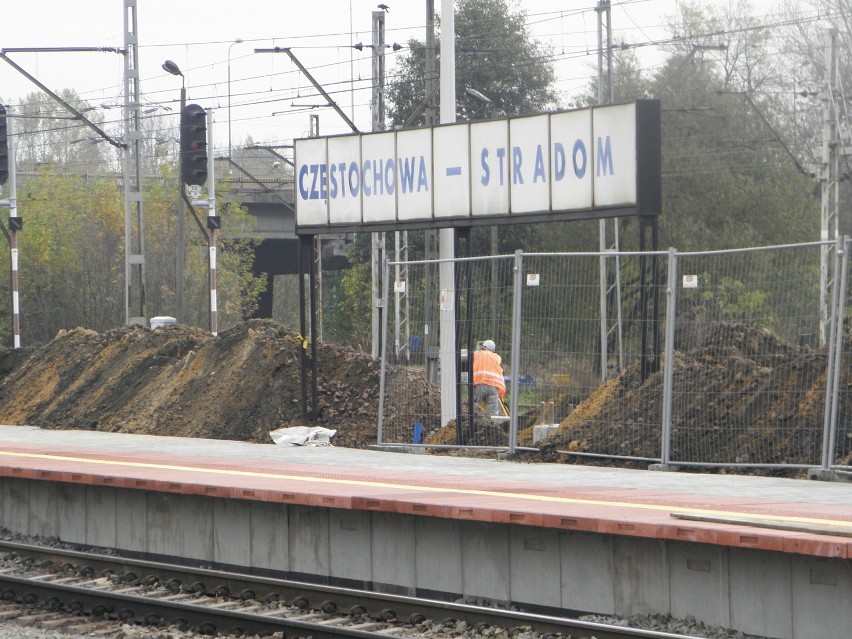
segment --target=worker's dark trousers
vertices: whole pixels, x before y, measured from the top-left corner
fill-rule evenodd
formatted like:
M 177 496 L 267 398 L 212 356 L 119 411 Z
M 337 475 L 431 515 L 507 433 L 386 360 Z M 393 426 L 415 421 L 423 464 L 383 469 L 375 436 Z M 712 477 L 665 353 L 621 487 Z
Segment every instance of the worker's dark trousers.
M 489 416 L 501 415 L 499 391 L 496 387 L 485 384 L 478 384 L 474 386 L 473 395 L 473 400 L 475 404 L 479 404 L 484 401 L 486 404 L 486 410 Z

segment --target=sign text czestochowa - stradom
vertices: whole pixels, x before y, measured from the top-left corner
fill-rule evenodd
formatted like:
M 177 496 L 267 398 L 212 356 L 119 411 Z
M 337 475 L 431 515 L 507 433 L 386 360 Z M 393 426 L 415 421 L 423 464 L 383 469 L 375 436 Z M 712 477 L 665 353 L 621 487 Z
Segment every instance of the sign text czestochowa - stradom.
M 330 229 L 359 229 L 496 223 L 537 219 L 578 219 L 618 215 L 657 215 L 660 207 L 660 102 L 644 99 L 637 102 L 531 116 L 388 132 L 301 139 L 295 142 L 295 188 L 297 233 L 315 233 Z

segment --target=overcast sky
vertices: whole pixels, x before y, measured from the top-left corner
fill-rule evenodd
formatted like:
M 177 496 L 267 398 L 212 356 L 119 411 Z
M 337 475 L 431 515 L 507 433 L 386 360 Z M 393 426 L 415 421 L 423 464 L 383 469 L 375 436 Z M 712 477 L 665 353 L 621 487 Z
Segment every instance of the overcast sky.
M 316 0 L 299 2 L 276 0 L 208 0 L 204 2 L 177 0 L 139 0 L 136 12 L 138 20 L 140 86 L 151 117 L 176 118 L 181 78 L 166 74 L 160 67 L 166 58 L 176 62 L 185 75 L 189 101 L 214 108 L 217 155 L 228 146 L 228 103 L 230 94 L 232 143 L 237 146 L 250 134 L 256 143 L 284 144 L 309 132 L 309 113 L 319 113 L 321 135 L 349 132 L 343 120 L 328 108 L 314 109 L 322 100 L 285 54 L 254 53 L 255 48 L 291 47 L 303 65 L 319 80 L 361 130 L 370 130 L 370 48 L 357 52 L 351 44 L 371 42 L 371 14 L 378 9 L 376 0 Z M 123 0 L 32 0 L 5 3 L 0 24 L 0 48 L 93 47 L 123 47 Z M 577 94 L 595 71 L 597 34 L 596 0 L 521 0 L 516 4 L 527 12 L 531 33 L 549 44 L 557 59 L 557 89 L 565 95 Z M 123 56 L 107 52 L 9 53 L 9 57 L 52 90 L 71 88 L 92 105 L 116 106 L 122 103 Z M 613 35 L 615 43 L 651 43 L 667 37 L 666 20 L 677 9 L 677 0 L 612 0 Z M 410 37 L 425 38 L 425 4 L 422 0 L 386 0 L 386 43 L 405 43 Z M 0 99 L 11 105 L 37 88 L 7 63 L 0 61 Z M 659 47 L 649 46 L 639 49 L 643 65 L 650 68 L 660 60 Z M 119 109 L 106 109 L 106 128 L 118 132 Z M 771 6 L 771 0 L 752 0 L 757 8 Z M 388 56 L 387 75 L 393 74 L 393 57 Z M 442 0 L 434 0 L 438 12 Z

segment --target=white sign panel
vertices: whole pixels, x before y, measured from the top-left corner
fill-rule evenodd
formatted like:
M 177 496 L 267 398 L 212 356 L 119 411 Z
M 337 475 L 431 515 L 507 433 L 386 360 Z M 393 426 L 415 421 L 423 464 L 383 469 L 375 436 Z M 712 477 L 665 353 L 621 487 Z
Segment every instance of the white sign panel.
M 361 136 L 361 155 L 362 199 L 363 221 L 367 223 L 371 222 L 396 221 L 396 188 L 397 184 L 396 167 L 395 134 L 391 133 L 377 133 L 379 134 Z
M 510 120 L 510 195 L 512 213 L 525 213 L 549 210 L 550 190 L 550 172 L 549 116 L 544 115 Z
M 435 219 L 470 215 L 470 178 L 469 125 L 440 126 L 433 130 L 433 142 L 434 214 Z
M 507 153 L 509 148 L 508 127 L 508 120 L 499 120 L 470 124 L 470 140 L 471 148 L 479 151 L 471 154 L 471 199 L 472 215 L 491 215 L 495 211 L 509 211 L 509 159 Z
M 361 223 L 361 205 L 360 188 L 361 170 L 358 162 L 351 159 L 359 157 L 360 151 L 360 136 L 343 136 L 328 138 L 329 212 L 329 224 Z
M 430 219 L 432 215 L 432 198 L 433 192 L 431 183 L 432 163 L 432 131 L 426 128 L 397 132 L 397 192 L 398 202 L 397 219 L 401 221 Z
M 297 206 L 297 224 L 310 225 L 324 225 L 328 223 L 326 183 L 327 179 L 326 170 L 326 140 L 322 138 L 301 140 L 298 148 L 299 160 L 295 176 L 295 191 Z
M 358 227 L 418 223 L 430 224 L 438 220 L 462 221 L 483 218 L 541 216 L 588 211 L 590 216 L 622 214 L 657 215 L 660 204 L 660 110 L 658 101 L 646 100 L 633 103 L 475 123 L 466 123 L 411 130 L 296 140 L 295 181 L 297 231 L 340 226 Z
M 552 143 L 551 174 L 552 206 L 554 210 L 568 210 L 589 209 L 593 207 L 592 130 L 591 110 L 584 110 L 551 115 L 551 139 Z
M 594 206 L 608 206 L 625 205 L 636 201 L 636 155 L 635 148 L 628 148 L 624 140 L 636 140 L 635 104 L 628 104 L 593 110 L 594 178 Z

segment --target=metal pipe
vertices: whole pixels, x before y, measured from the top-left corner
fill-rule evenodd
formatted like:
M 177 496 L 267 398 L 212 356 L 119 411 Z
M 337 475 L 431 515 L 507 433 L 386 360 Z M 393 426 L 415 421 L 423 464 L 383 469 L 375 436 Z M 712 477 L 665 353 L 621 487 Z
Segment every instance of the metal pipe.
M 677 270 L 677 250 L 670 247 L 669 256 L 667 287 L 666 291 L 667 297 L 665 339 L 665 358 L 662 425 L 661 432 L 661 465 L 664 469 L 669 465 L 671 454 L 672 409 L 675 323 L 677 298 L 676 294 L 677 288 L 676 284 Z

